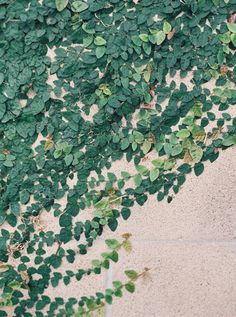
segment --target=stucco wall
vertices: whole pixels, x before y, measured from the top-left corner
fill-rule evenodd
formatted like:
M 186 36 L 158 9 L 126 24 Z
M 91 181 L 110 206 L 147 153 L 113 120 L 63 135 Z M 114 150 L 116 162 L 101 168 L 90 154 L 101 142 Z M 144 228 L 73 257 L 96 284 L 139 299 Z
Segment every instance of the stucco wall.
M 236 167 L 235 160 L 236 148 L 234 147 L 222 153 L 217 161 L 213 163 L 206 164 L 204 173 L 200 176 L 189 175 L 187 180 L 182 189 L 170 204 L 166 202 L 157 202 L 156 197 L 152 196 L 144 206 L 135 208 L 131 218 L 128 222 L 121 224 L 114 236 L 127 231 L 132 233 L 133 251 L 130 255 L 122 251 L 120 262 L 112 266 L 106 275 L 106 287 L 111 286 L 112 279 L 123 278 L 123 269 L 132 268 L 141 270 L 146 266 L 151 268 L 151 280 L 144 282 L 138 282 L 136 292 L 114 302 L 113 307 L 107 309 L 106 316 L 120 317 L 125 315 L 131 317 L 236 317 L 236 311 L 236 176 Z

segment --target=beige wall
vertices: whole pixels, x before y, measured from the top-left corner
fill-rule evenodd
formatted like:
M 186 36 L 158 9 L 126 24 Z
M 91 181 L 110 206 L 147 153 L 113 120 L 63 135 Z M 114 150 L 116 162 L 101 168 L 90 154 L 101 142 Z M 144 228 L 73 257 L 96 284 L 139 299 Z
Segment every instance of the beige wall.
M 192 174 L 188 178 L 181 191 L 170 204 L 166 202 L 158 202 L 153 195 L 143 207 L 134 208 L 132 216 L 127 222 L 123 222 L 114 236 L 118 236 L 124 232 L 132 232 L 133 250 L 131 254 L 121 252 L 120 261 L 111 268 L 106 275 L 106 287 L 110 286 L 113 279 L 124 279 L 123 271 L 128 268 L 141 270 L 145 267 L 151 267 L 151 280 L 138 282 L 135 294 L 128 294 L 122 299 L 116 299 L 112 307 L 107 308 L 106 317 L 119 317 L 123 316 L 134 317 L 236 317 L 236 311 L 236 176 L 236 165 L 235 160 L 236 146 L 222 153 L 216 162 L 206 164 L 204 173 L 198 177 Z M 107 237 L 112 236 L 108 231 Z

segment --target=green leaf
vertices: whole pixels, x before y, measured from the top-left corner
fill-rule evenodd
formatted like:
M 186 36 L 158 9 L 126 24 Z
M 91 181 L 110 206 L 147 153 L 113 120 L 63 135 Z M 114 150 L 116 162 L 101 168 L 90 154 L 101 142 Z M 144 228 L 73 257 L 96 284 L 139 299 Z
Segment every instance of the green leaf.
M 130 217 L 131 213 L 130 209 L 128 208 L 122 208 L 121 213 L 123 219 L 126 220 Z
M 103 89 L 103 93 L 108 96 L 112 95 L 112 94 L 111 90 L 107 87 Z
M 112 304 L 112 296 L 110 295 L 105 295 L 105 300 L 108 304 Z
M 114 250 L 109 256 L 110 259 L 115 263 L 117 263 L 119 259 L 119 257 L 118 253 Z
M 13 280 L 15 281 L 11 281 L 8 285 L 9 287 L 15 290 L 19 290 L 21 285 L 19 281 Z
M 130 144 L 129 139 L 128 138 L 124 138 L 121 142 L 121 150 L 124 150 L 128 148 Z
M 7 160 L 5 161 L 4 161 L 3 165 L 7 167 L 13 167 L 13 162 L 11 160 Z
M 109 239 L 105 240 L 105 242 L 109 248 L 113 250 L 117 249 L 120 245 L 119 241 L 118 241 L 114 239 Z
M 114 232 L 117 228 L 118 224 L 118 221 L 114 218 L 110 218 L 108 221 L 108 226 L 110 229 L 110 230 Z
M 154 159 L 156 160 L 152 160 L 152 163 L 155 167 L 160 168 L 163 166 L 164 162 L 164 160 L 160 159 Z
M 223 49 L 221 48 L 220 48 L 217 54 L 217 60 L 219 65 L 220 63 L 220 65 L 224 63 L 224 58 L 225 58 Z
M 135 140 L 138 144 L 141 144 L 144 140 L 144 136 L 141 132 L 137 131 L 133 131 L 133 133 Z
M 230 39 L 231 41 L 230 37 L 230 33 L 226 33 L 222 34 L 219 34 L 219 38 L 221 42 L 226 44 L 230 43 Z
M 137 165 L 135 166 L 137 171 L 142 175 L 144 175 L 148 172 L 148 168 L 142 165 Z
M 230 39 L 231 37 L 231 41 L 233 44 L 235 48 L 236 46 L 236 34 L 231 34 Z
M 101 46 L 106 44 L 106 40 L 103 38 L 99 36 L 97 36 L 94 40 L 94 44 L 97 46 Z
M 0 85 L 3 83 L 4 79 L 4 74 L 2 73 L 0 73 Z
M 95 204 L 95 208 L 99 209 L 103 209 L 108 207 L 108 200 L 104 198 L 102 199 Z
M 146 140 L 145 140 L 142 147 L 143 153 L 146 154 L 149 152 L 152 146 L 152 143 Z
M 115 289 L 122 288 L 122 284 L 123 285 L 120 281 L 113 281 L 112 283 Z
M 82 1 L 74 1 L 71 5 L 71 9 L 73 12 L 77 12 L 78 13 L 86 10 L 89 6 L 88 4 Z
M 201 159 L 203 155 L 203 151 L 201 147 L 196 145 L 193 145 L 190 150 L 190 154 L 191 156 L 195 162 L 199 162 Z
M 169 159 L 165 161 L 164 164 L 164 170 L 170 170 L 174 167 L 176 163 L 175 159 Z
M 181 129 L 183 130 L 178 131 L 176 135 L 178 138 L 182 138 L 182 139 L 186 138 L 190 136 L 190 131 L 186 129 Z
M 73 155 L 71 154 L 69 154 L 65 156 L 65 160 L 66 166 L 68 166 L 72 163 L 73 159 Z
M 129 78 L 121 77 L 121 81 L 122 85 L 125 89 L 128 89 L 129 85 Z
M 39 99 L 37 99 L 35 98 L 32 103 L 31 106 L 31 110 L 33 115 L 36 115 L 43 111 L 44 109 L 45 104 L 44 104 L 43 100 Z
M 12 161 L 13 161 L 17 158 L 13 155 L 9 154 L 7 156 L 6 154 L 6 159 Z
M 116 175 L 113 173 L 109 172 L 108 171 L 107 176 L 110 182 L 115 182 L 117 179 Z
M 192 116 L 186 116 L 183 121 L 183 124 L 188 126 L 193 124 L 194 120 L 194 117 Z
M 227 26 L 230 32 L 235 33 L 236 33 L 236 23 L 227 23 Z
M 139 37 L 143 42 L 148 42 L 149 41 L 148 34 L 142 33 L 144 34 L 140 34 Z
M 82 28 L 86 33 L 90 34 L 94 34 L 95 33 L 95 29 L 88 26 L 88 24 L 84 23 L 82 24 Z
M 223 145 L 228 147 L 229 146 L 236 144 L 236 136 L 228 136 L 224 138 L 222 143 Z
M 176 144 L 178 145 L 173 146 L 171 153 L 172 156 L 176 156 L 180 154 L 183 150 L 183 148 L 180 144 Z
M 192 110 L 193 113 L 195 117 L 200 118 L 202 115 L 202 103 L 200 102 L 196 102 L 194 105 L 193 109 Z
M 214 88 L 213 91 L 214 94 L 221 97 L 223 94 L 223 90 L 220 88 Z
M 134 176 L 134 180 L 135 184 L 137 187 L 141 185 L 142 181 L 142 178 L 140 174 L 138 174 Z
M 170 143 L 173 148 L 173 145 L 175 145 L 179 143 L 179 141 L 175 134 L 176 133 L 171 133 L 169 140 Z
M 29 192 L 25 190 L 26 191 L 22 191 L 20 194 L 20 202 L 23 204 L 27 204 L 30 198 L 30 196 Z
M 132 270 L 127 270 L 124 272 L 127 277 L 131 279 L 137 279 L 138 275 L 138 273 L 136 271 Z
M 134 283 L 130 282 L 125 284 L 125 288 L 128 292 L 133 293 L 135 291 L 135 287 Z
M 167 34 L 171 31 L 172 27 L 171 24 L 166 21 L 164 21 L 163 30 L 165 34 Z
M 93 36 L 91 35 L 87 36 L 89 37 L 83 38 L 83 43 L 84 47 L 87 47 L 92 44 L 93 40 Z
M 62 11 L 67 5 L 69 1 L 70 0 L 56 0 L 56 7 L 58 11 Z
M 158 178 L 159 174 L 159 170 L 157 169 L 152 169 L 150 172 L 149 176 L 151 181 L 152 182 L 153 182 Z
M 139 37 L 140 36 L 135 35 L 133 36 L 131 36 L 131 38 L 134 44 L 138 46 L 141 46 L 141 42 L 142 43 Z
M 166 37 L 165 33 L 163 31 L 159 31 L 155 34 L 156 40 L 156 44 L 159 45 L 163 43 Z
M 97 47 L 95 53 L 96 51 L 96 55 L 97 59 L 99 59 L 103 57 L 106 51 L 106 47 L 102 46 L 98 46 L 100 47 Z
M 72 223 L 72 219 L 71 215 L 65 213 L 61 215 L 59 221 L 60 228 L 61 227 L 69 227 Z
M 164 146 L 164 150 L 167 155 L 171 155 L 172 149 L 172 145 L 169 143 L 165 143 Z
M 131 177 L 130 173 L 129 173 L 125 171 L 121 171 L 121 174 L 122 178 L 125 178 L 123 179 L 127 180 Z
M 49 263 L 51 264 L 54 269 L 56 269 L 60 267 L 62 262 L 62 261 L 61 257 L 60 257 L 56 255 L 51 255 L 49 259 Z
M 59 158 L 62 154 L 62 150 L 58 149 L 56 149 L 53 154 L 55 159 Z
M 1 104 L 0 107 L 0 121 L 2 119 L 6 111 L 6 105 L 5 104 Z
M 6 218 L 6 214 L 5 216 L 0 216 L 0 226 L 3 224 Z M 0 270 L 1 272 L 1 267 Z
M 202 174 L 204 170 L 204 165 L 202 163 L 198 163 L 194 165 L 194 171 L 196 176 L 198 176 Z
M 150 44 L 151 43 L 145 43 L 145 41 L 142 45 L 144 52 L 148 55 L 152 54 L 151 53 L 152 48 Z M 145 101 L 147 102 L 146 99 Z
M 95 267 L 100 267 L 101 265 L 101 261 L 100 261 L 96 259 L 95 259 L 91 261 L 92 266 Z
M 136 142 L 132 142 L 132 146 L 131 144 L 132 148 L 132 150 L 135 151 L 137 149 L 138 145 Z
M 146 82 L 149 82 L 150 80 L 151 75 L 151 71 L 145 71 L 143 74 L 143 76 Z
M 224 44 L 222 48 L 224 53 L 229 54 L 230 52 L 230 50 L 229 46 L 225 45 Z M 215 78 L 217 78 L 217 74 L 218 74 L 216 70 L 211 70 L 216 73 Z M 213 76 L 214 78 L 214 75 Z
M 16 216 L 20 216 L 20 206 L 18 202 L 13 202 L 15 203 L 11 203 L 10 206 L 11 212 Z

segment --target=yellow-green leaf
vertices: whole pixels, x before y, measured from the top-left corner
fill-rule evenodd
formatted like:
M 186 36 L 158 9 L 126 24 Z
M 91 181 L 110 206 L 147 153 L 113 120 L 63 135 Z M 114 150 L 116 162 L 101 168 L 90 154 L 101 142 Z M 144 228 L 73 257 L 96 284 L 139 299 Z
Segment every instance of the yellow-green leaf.
M 231 41 L 236 48 L 236 34 L 231 34 L 231 38 L 230 36 L 231 40 Z
M 164 21 L 163 30 L 165 34 L 167 34 L 171 31 L 172 27 L 171 24 L 166 21 Z
M 94 39 L 94 44 L 97 46 L 102 46 L 106 44 L 106 40 L 102 37 L 98 36 Z
M 236 33 L 236 23 L 227 23 L 227 26 L 230 32 L 235 33 Z
M 190 154 L 193 159 L 195 162 L 199 162 L 201 159 L 203 155 L 203 151 L 202 148 L 196 145 L 193 145 L 190 150 Z
M 221 42 L 225 44 L 231 43 L 230 42 L 230 33 L 228 32 L 223 34 L 219 34 L 219 36 L 218 36 Z
M 153 182 L 158 178 L 159 174 L 159 170 L 157 169 L 152 169 L 150 172 L 149 176 L 151 181 L 152 182 Z
M 150 151 L 152 144 L 152 143 L 147 140 L 145 140 L 143 144 L 143 145 L 142 149 L 144 154 L 146 154 Z
M 189 130 L 185 129 L 181 129 L 183 130 L 178 131 L 176 135 L 178 138 L 183 138 L 181 139 L 187 138 L 190 134 Z
M 140 34 L 139 37 L 143 42 L 148 42 L 149 41 L 148 36 L 148 34 Z
M 159 45 L 163 43 L 166 37 L 165 33 L 163 32 L 165 31 L 160 31 L 155 34 L 156 40 L 156 44 Z
M 96 57 L 99 59 L 104 56 L 105 52 L 106 52 L 106 48 L 103 46 L 98 46 L 96 49 Z
M 125 273 L 128 278 L 132 279 L 136 279 L 138 277 L 138 273 L 136 271 L 132 270 L 126 270 Z
M 151 75 L 151 71 L 149 70 L 148 70 L 144 72 L 143 76 L 146 82 L 149 82 L 150 80 Z
M 85 10 L 89 7 L 88 4 L 82 1 L 74 1 L 71 5 L 71 9 L 73 12 L 77 12 L 77 13 L 81 12 Z
M 56 0 L 56 7 L 58 11 L 60 11 L 64 10 L 67 5 L 69 1 L 70 0 Z

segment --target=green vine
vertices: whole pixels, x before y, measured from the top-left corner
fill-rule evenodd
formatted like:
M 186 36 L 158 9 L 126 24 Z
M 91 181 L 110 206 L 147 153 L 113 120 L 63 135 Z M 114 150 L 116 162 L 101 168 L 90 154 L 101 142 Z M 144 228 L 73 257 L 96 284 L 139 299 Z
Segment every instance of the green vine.
M 236 144 L 236 119 L 233 114 L 236 101 L 235 85 L 236 81 L 235 55 L 236 23 L 236 1 L 216 0 L 144 0 L 140 1 L 98 0 L 79 1 L 69 0 L 0 0 L 0 223 L 1 227 L 0 246 L 0 287 L 2 291 L 0 316 L 7 316 L 4 306 L 12 306 L 11 316 L 37 317 L 90 316 L 95 312 L 103 313 L 104 305 L 112 303 L 114 297 L 122 297 L 124 289 L 132 293 L 137 279 L 147 274 L 148 268 L 139 274 L 132 270 L 125 270 L 128 282 L 113 281 L 113 287 L 90 297 L 70 298 L 66 301 L 62 298 L 51 298 L 45 294 L 48 287 L 68 286 L 73 278 L 79 281 L 86 275 L 100 274 L 103 269 L 109 269 L 110 262 L 118 262 L 120 248 L 132 249 L 128 234 L 124 234 L 122 242 L 111 239 L 105 241 L 110 251 L 101 254 L 101 259 L 93 260 L 89 269 L 78 267 L 75 272 L 67 269 L 62 275 L 60 268 L 72 263 L 95 248 L 94 242 L 102 236 L 106 227 L 115 232 L 121 219 L 128 220 L 131 216 L 135 204 L 144 205 L 150 195 L 156 195 L 158 202 L 166 198 L 170 203 L 184 184 L 187 174 L 194 172 L 197 177 L 203 173 L 205 161 L 215 162 L 221 151 Z M 113 163 L 122 159 L 127 161 L 127 168 L 117 175 L 109 170 L 113 167 Z M 52 216 L 59 229 L 53 231 L 41 221 L 44 214 Z M 91 210 L 86 220 L 82 221 L 81 215 Z

